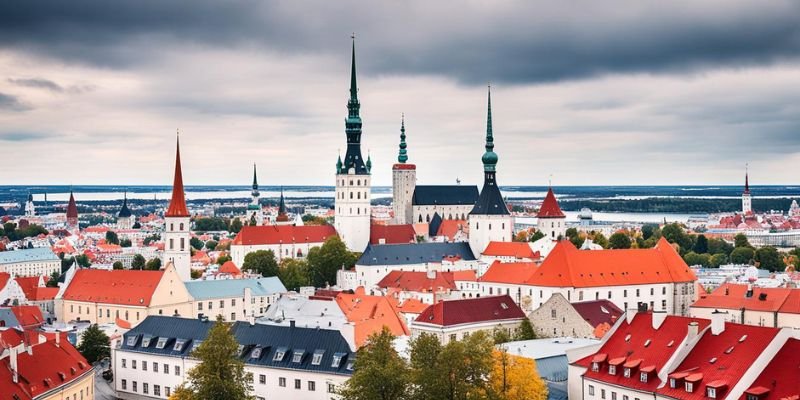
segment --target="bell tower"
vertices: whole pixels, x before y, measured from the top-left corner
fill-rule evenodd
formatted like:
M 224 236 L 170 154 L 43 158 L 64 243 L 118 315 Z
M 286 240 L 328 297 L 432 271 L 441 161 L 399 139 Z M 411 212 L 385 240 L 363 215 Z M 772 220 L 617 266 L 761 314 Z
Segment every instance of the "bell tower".
M 401 122 L 399 152 L 396 165 L 395 163 L 392 168 L 393 186 L 393 200 L 392 202 L 395 224 L 409 224 L 413 223 L 412 199 L 416 183 L 416 165 L 407 163 L 408 157 L 407 152 L 406 133 L 403 115 Z
M 190 268 L 191 262 L 190 243 L 190 216 L 186 203 L 182 175 L 179 142 L 178 137 L 176 148 L 176 156 L 172 194 L 170 202 L 165 214 L 165 221 L 163 265 L 172 262 L 178 274 L 183 281 L 191 280 Z

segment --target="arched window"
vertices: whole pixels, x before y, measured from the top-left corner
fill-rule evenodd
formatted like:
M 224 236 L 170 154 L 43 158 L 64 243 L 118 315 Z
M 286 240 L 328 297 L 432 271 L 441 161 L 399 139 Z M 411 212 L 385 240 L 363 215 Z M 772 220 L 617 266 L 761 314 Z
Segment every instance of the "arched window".
M 353 184 L 352 178 L 349 182 L 350 186 L 354 185 Z
M 361 192 L 357 192 L 357 199 L 361 199 Z
M 426 222 L 430 222 L 430 215 L 426 215 Z
M 180 249 L 182 252 L 185 248 L 185 242 L 184 238 L 180 238 Z
M 420 213 L 418 220 L 419 223 L 422 223 L 423 222 L 422 217 L 422 216 Z
M 361 182 L 360 180 L 361 179 L 357 180 L 357 186 L 360 186 Z

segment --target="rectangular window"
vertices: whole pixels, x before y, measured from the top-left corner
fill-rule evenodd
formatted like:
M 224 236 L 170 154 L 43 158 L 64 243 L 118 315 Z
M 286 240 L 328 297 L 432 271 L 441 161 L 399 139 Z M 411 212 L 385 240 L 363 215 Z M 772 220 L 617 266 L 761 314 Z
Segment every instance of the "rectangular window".
M 266 376 L 264 374 L 260 374 L 259 377 L 259 383 L 262 384 L 266 384 Z
M 153 390 L 153 394 L 156 396 L 160 396 L 161 394 L 161 389 L 160 385 L 154 385 Z
M 622 398 L 624 400 L 629 400 L 629 396 L 627 395 L 623 395 Z
M 127 381 L 126 379 L 122 379 L 121 382 L 121 386 L 122 390 L 127 390 Z
M 202 302 L 198 302 L 198 311 L 202 311 L 203 309 L 203 304 Z
M 551 317 L 552 319 L 556 319 L 557 317 L 557 310 L 555 309 L 551 309 Z
M 593 385 L 589 385 L 588 388 L 588 392 L 590 396 L 594 396 L 595 392 L 594 387 Z
M 165 396 L 169 397 L 171 394 L 171 388 L 167 386 L 164 387 Z
M 685 385 L 686 392 L 690 393 L 693 392 L 693 383 L 691 382 L 686 382 Z
M 212 310 L 212 306 L 213 304 L 210 300 L 208 303 L 208 310 Z
M 335 385 L 332 383 L 328 383 L 327 386 L 327 392 L 330 393 L 335 393 Z
M 235 321 L 236 319 L 236 314 L 234 311 L 232 314 L 231 312 L 230 319 L 231 321 Z
M 231 299 L 231 306 L 235 306 L 236 304 L 236 299 Z
M 605 399 L 606 397 L 606 391 L 605 389 L 601 389 L 601 399 Z
M 631 368 L 625 368 L 624 371 L 624 377 L 629 378 L 630 378 L 631 374 Z
M 137 392 L 137 383 L 136 381 L 132 381 L 132 390 L 133 392 Z
M 136 360 L 131 360 L 131 365 L 132 369 L 137 369 L 136 365 Z
M 174 367 L 175 375 L 178 376 L 180 375 L 180 366 L 175 365 L 177 366 Z
M 157 362 L 153 362 L 153 372 L 158 372 L 158 368 L 159 364 Z
M 163 365 L 163 372 L 166 374 L 170 373 L 169 372 L 169 365 L 165 363 Z
M 224 300 L 220 300 L 219 302 L 219 306 L 220 308 L 224 308 Z
M 609 365 L 608 373 L 611 375 L 615 375 L 616 373 L 616 365 Z
M 142 393 L 144 394 L 148 394 L 149 392 L 149 384 L 145 382 L 142 385 Z
M 315 391 L 315 382 L 313 381 L 308 381 L 308 390 L 311 391 Z
M 279 386 L 282 387 L 286 387 L 286 378 L 282 377 L 280 377 L 279 380 Z
M 611 392 L 611 400 L 617 400 L 617 393 L 615 392 Z
M 143 371 L 147 371 L 148 370 L 147 365 L 148 365 L 147 361 L 143 360 L 142 363 L 142 369 Z
M 122 358 L 124 359 L 121 359 L 121 366 L 122 368 L 126 368 L 126 359 Z
M 648 374 L 646 372 L 642 372 L 641 374 L 640 372 L 640 380 L 641 382 L 646 383 L 648 380 Z
M 707 390 L 707 396 L 710 398 L 716 398 L 716 389 L 711 387 L 708 387 Z
M 324 354 L 324 351 L 320 350 L 317 350 L 313 355 L 312 361 L 312 365 L 320 365 Z
M 295 389 L 301 389 L 301 380 L 299 379 L 295 379 L 294 382 Z

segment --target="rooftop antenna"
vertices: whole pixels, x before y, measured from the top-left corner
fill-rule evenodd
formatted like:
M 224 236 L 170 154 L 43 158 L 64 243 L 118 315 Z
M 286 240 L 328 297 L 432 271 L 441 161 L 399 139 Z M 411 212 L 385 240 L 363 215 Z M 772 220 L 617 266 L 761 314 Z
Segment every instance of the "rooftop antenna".
M 461 182 L 460 178 L 457 177 L 456 180 L 456 184 L 459 185 L 461 184 Z

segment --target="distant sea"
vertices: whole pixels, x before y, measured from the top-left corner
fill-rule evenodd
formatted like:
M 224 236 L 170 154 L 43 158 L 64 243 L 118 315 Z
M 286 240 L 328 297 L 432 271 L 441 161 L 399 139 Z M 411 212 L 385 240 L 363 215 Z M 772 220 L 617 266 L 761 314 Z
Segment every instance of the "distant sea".
M 740 198 L 743 188 L 739 186 L 565 186 L 553 187 L 560 201 L 583 200 L 664 198 L 698 198 L 715 199 Z M 165 200 L 169 198 L 172 186 L 120 186 L 116 185 L 90 186 L 83 185 L 69 186 L 46 185 L 48 186 L 0 186 L 0 203 L 24 201 L 30 192 L 33 196 L 35 202 L 44 201 L 46 194 L 48 202 L 63 202 L 68 200 L 70 189 L 74 191 L 76 198 L 80 201 L 105 201 L 122 199 L 124 192 L 131 199 L 154 200 Z M 186 186 L 187 200 L 236 199 L 245 199 L 250 197 L 250 186 Z M 334 186 L 283 186 L 284 196 L 290 198 L 333 198 Z M 800 186 L 767 185 L 750 187 L 754 198 L 787 198 L 800 196 Z M 501 191 L 506 198 L 520 200 L 541 200 L 548 189 L 544 186 L 501 186 Z M 260 190 L 262 198 L 278 197 L 282 188 L 278 186 L 261 186 Z M 386 186 L 372 187 L 372 195 L 373 199 L 391 197 L 391 186 Z

